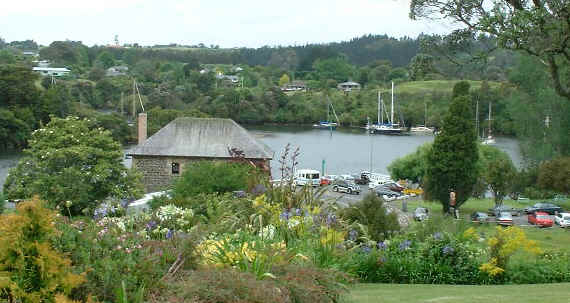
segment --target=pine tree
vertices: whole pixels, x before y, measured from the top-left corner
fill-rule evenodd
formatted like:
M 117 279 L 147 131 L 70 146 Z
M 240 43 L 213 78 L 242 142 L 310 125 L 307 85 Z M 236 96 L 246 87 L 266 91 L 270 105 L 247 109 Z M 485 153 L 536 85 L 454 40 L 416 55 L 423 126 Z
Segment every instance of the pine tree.
M 435 139 L 432 150 L 428 157 L 426 177 L 426 194 L 427 198 L 439 201 L 443 206 L 443 212 L 449 211 L 449 195 L 452 188 L 456 193 L 456 207 L 458 208 L 471 196 L 473 187 L 477 180 L 477 167 L 478 155 L 477 138 L 472 123 L 473 118 L 471 100 L 468 94 L 469 86 L 467 82 L 463 81 L 456 84 L 453 91 L 454 97 L 447 114 L 444 119 L 441 133 Z

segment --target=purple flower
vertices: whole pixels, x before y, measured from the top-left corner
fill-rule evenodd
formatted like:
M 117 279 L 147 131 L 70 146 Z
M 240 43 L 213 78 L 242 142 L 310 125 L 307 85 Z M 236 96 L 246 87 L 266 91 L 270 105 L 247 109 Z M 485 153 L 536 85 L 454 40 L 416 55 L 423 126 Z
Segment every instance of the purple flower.
M 283 211 L 280 215 L 280 219 L 283 220 L 287 221 L 291 216 L 291 213 L 288 211 L 287 210 Z
M 330 226 L 331 225 L 335 224 L 337 220 L 336 215 L 329 213 L 326 218 L 326 225 Z
M 387 247 L 385 243 L 383 241 L 379 241 L 377 244 L 377 248 L 381 250 L 385 250 Z
M 129 206 L 129 201 L 126 199 L 121 199 L 120 204 L 122 208 L 127 208 L 128 204 Z
M 349 240 L 354 241 L 356 241 L 358 236 L 358 232 L 355 230 L 351 230 L 349 233 Z
M 170 229 L 169 229 L 166 235 L 166 239 L 171 239 L 174 235 L 174 231 Z
M 437 232 L 433 234 L 434 239 L 439 240 L 440 240 L 444 237 L 443 236 L 441 232 Z
M 443 250 L 443 254 L 448 255 L 452 254 L 454 252 L 454 248 L 452 246 L 446 245 L 447 246 L 443 247 L 442 252 Z
M 301 216 L 302 214 L 302 209 L 298 208 L 295 208 L 295 215 L 297 216 Z
M 157 225 L 158 224 L 154 221 L 151 221 L 147 223 L 146 226 L 146 230 L 148 231 L 152 231 Z
M 260 195 L 266 192 L 267 190 L 267 188 L 262 184 L 258 184 L 252 189 L 252 193 L 255 195 Z
M 371 249 L 371 248 L 365 245 L 361 247 L 362 252 L 366 253 L 366 254 L 370 253 Z
M 402 251 L 406 250 L 410 248 L 412 242 L 410 241 L 412 240 L 406 240 L 402 242 L 401 242 L 399 246 L 399 249 Z

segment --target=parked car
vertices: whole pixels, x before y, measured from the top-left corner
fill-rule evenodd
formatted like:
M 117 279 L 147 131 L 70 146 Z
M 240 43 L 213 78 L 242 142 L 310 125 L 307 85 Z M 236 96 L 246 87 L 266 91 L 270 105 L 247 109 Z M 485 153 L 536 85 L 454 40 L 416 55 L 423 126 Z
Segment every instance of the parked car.
M 563 212 L 562 208 L 561 207 L 551 203 L 547 203 L 541 202 L 543 203 L 537 203 L 532 206 L 527 207 L 523 210 L 528 214 L 533 213 L 538 211 L 541 212 L 545 212 L 551 215 L 553 215 L 557 213 Z
M 350 194 L 354 193 L 355 194 L 360 194 L 360 190 L 361 191 L 359 186 L 353 182 L 344 180 L 335 180 L 332 184 L 332 190 L 336 192 L 344 192 Z
M 570 227 L 570 213 L 559 213 L 555 215 L 555 223 L 561 227 L 563 228 Z
M 413 216 L 414 220 L 419 221 L 423 221 L 429 218 L 429 211 L 427 208 L 419 207 L 415 209 L 414 212 Z
M 387 196 L 388 197 L 392 198 L 396 197 L 400 197 L 402 194 L 402 193 L 390 190 L 389 188 L 386 188 L 382 186 L 379 186 L 374 189 L 374 190 L 379 197 Z
M 327 185 L 331 184 L 334 180 L 338 179 L 338 176 L 334 175 L 325 175 L 321 177 L 320 184 L 323 185 Z
M 497 216 L 502 212 L 509 212 L 511 215 L 516 216 L 520 215 L 521 213 L 521 209 L 514 208 L 506 205 L 500 205 L 502 206 L 497 206 L 489 209 L 488 212 L 489 215 Z
M 405 188 L 396 182 L 388 182 L 381 185 L 382 187 L 387 188 L 393 191 L 402 192 Z
M 483 212 L 475 212 L 471 214 L 471 221 L 475 223 L 485 223 L 489 222 L 490 218 L 489 215 Z
M 552 227 L 553 225 L 553 221 L 546 212 L 535 212 L 528 215 L 528 223 L 536 225 L 542 227 Z
M 513 221 L 512 214 L 509 212 L 500 212 L 498 216 L 497 217 L 497 224 L 505 226 L 511 226 L 513 225 Z

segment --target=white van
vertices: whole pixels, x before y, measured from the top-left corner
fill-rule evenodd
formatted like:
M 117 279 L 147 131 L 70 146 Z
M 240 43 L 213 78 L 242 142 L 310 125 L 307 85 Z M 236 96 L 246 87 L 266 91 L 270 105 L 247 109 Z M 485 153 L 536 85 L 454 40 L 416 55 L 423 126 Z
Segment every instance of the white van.
M 320 186 L 320 172 L 316 170 L 306 169 L 300 169 L 295 172 L 294 177 L 294 184 L 297 185 L 303 186 L 308 184 L 312 186 Z
M 391 182 L 394 182 L 389 175 L 387 175 L 376 173 L 372 173 L 365 171 L 364 170 L 361 174 L 361 178 L 364 179 L 368 179 L 369 181 L 368 185 L 369 189 L 372 189 L 380 185 Z

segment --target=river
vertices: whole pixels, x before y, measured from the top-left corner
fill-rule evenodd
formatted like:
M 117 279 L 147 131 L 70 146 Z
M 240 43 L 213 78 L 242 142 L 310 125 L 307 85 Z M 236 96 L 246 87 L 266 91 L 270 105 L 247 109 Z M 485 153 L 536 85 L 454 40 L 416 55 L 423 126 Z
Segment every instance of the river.
M 293 149 L 299 147 L 298 168 L 308 168 L 321 170 L 323 161 L 325 161 L 325 170 L 327 174 L 336 174 L 357 173 L 363 170 L 371 170 L 375 172 L 388 174 L 387 167 L 393 160 L 415 151 L 417 147 L 427 142 L 432 142 L 434 137 L 429 135 L 390 136 L 382 135 L 369 135 L 362 129 L 339 129 L 332 131 L 296 126 L 245 126 L 251 133 L 271 148 L 275 153 L 275 157 L 271 164 L 273 178 L 279 178 L 281 174 L 279 160 L 286 146 L 289 142 Z M 511 138 L 497 137 L 496 146 L 510 155 L 515 165 L 520 166 L 521 156 L 517 141 Z M 16 165 L 21 153 L 0 153 L 0 189 L 3 184 L 10 168 Z M 130 168 L 130 160 L 124 160 L 124 164 Z

